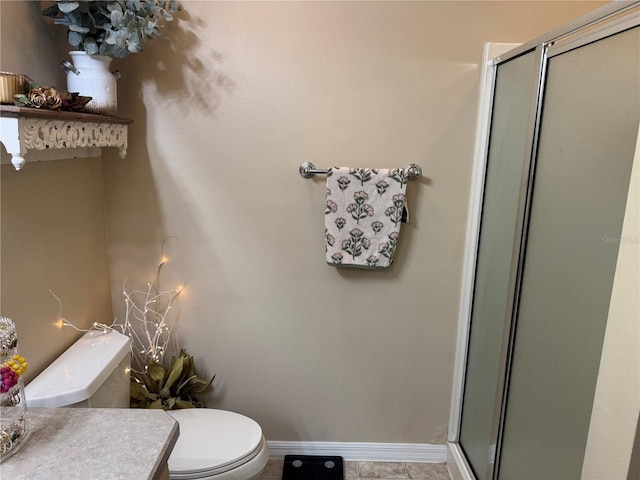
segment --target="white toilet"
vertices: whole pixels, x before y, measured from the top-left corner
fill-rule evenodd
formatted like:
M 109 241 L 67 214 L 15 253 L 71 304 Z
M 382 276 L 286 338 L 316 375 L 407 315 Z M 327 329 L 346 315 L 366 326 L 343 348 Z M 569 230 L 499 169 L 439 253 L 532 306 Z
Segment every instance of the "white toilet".
M 239 414 L 227 411 L 204 408 L 177 410 L 168 412 L 179 424 L 180 435 L 168 461 L 170 480 L 257 480 L 267 464 L 269 456 L 269 450 L 259 425 L 251 419 Z M 129 373 L 130 372 L 129 337 L 116 332 L 89 331 L 25 387 L 27 407 L 64 407 L 129 408 Z

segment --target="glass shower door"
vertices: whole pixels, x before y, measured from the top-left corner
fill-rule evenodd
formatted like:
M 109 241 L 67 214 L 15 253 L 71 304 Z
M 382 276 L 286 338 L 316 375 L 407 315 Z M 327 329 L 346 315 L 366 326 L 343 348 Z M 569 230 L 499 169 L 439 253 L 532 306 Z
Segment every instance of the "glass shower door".
M 614 276 L 620 238 L 640 117 L 640 27 L 636 27 L 565 52 L 558 46 L 558 55 L 550 48 L 537 152 L 535 176 L 516 326 L 499 471 L 499 479 L 580 480 Z
M 577 480 L 581 478 L 621 236 L 640 117 L 640 4 L 614 3 L 497 58 L 496 75 L 476 259 L 459 419 L 450 451 L 464 478 L 508 480 Z
M 471 315 L 470 333 L 462 408 L 459 442 L 476 477 L 481 480 L 491 478 L 497 433 L 500 400 L 504 378 L 504 331 L 511 318 L 512 294 L 516 268 L 514 259 L 520 247 L 522 219 L 532 144 L 540 64 L 540 51 L 531 51 L 497 67 L 495 92 L 488 150 L 482 212 Z

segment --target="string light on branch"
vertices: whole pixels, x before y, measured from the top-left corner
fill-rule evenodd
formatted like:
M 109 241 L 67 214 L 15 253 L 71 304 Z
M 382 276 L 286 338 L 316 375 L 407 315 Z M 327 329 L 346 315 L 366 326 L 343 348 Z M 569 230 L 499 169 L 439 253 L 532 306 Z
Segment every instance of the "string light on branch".
M 129 371 L 131 380 L 130 399 L 132 408 L 161 408 L 166 410 L 202 406 L 197 396 L 212 385 L 215 375 L 208 380 L 197 375 L 193 356 L 187 354 L 184 348 L 177 348 L 172 333 L 177 309 L 173 308 L 177 299 L 185 289 L 184 284 L 169 290 L 159 288 L 162 267 L 171 260 L 164 254 L 165 243 L 170 236 L 162 243 L 161 254 L 156 264 L 155 275 L 140 289 L 134 289 L 126 278 L 122 287 L 125 309 L 123 322 L 109 326 L 99 323 L 94 323 L 91 328 L 120 331 L 131 339 L 131 365 Z M 72 323 L 62 317 L 62 305 L 60 301 L 59 327 L 69 326 L 78 330 Z M 180 354 L 171 356 L 170 362 L 165 359 L 165 354 L 176 351 Z
M 110 325 L 108 325 L 98 322 L 94 322 L 89 329 L 83 329 L 78 327 L 70 321 L 63 317 L 62 316 L 62 310 L 63 306 L 61 301 L 57 295 L 53 291 L 49 290 L 49 293 L 57 300 L 59 304 L 59 308 L 58 319 L 55 324 L 58 328 L 69 327 L 77 331 L 82 332 L 87 332 L 93 330 L 97 330 L 102 331 L 105 333 L 113 330 L 113 326 L 115 322 Z
M 160 257 L 157 263 L 154 276 L 151 281 L 146 284 L 146 290 L 137 290 L 127 288 L 128 279 L 124 281 L 122 291 L 125 301 L 125 315 L 123 324 L 119 326 L 124 334 L 128 335 L 132 341 L 131 349 L 132 355 L 131 373 L 133 377 L 142 376 L 147 372 L 147 365 L 151 362 L 163 364 L 165 351 L 168 351 L 172 336 L 170 315 L 174 302 L 183 290 L 183 286 L 174 289 L 166 290 L 159 289 L 159 283 L 162 267 L 171 260 L 164 251 L 167 240 L 174 237 L 167 237 L 162 243 Z
M 169 262 L 169 258 L 165 255 L 164 250 L 167 239 L 176 237 L 166 237 L 162 244 L 161 253 L 152 280 L 146 284 L 146 290 L 127 289 L 128 279 L 125 279 L 122 290 L 125 306 L 125 316 L 122 324 L 117 324 L 117 318 L 110 326 L 95 321 L 89 329 L 82 329 L 62 316 L 62 302 L 53 292 L 49 290 L 59 304 L 58 320 L 55 325 L 59 328 L 68 327 L 80 332 L 86 332 L 90 330 L 100 330 L 106 333 L 116 329 L 131 338 L 131 348 L 132 356 L 131 373 L 134 378 L 138 375 L 143 376 L 147 371 L 147 364 L 151 361 L 158 363 L 162 363 L 171 339 L 171 324 L 169 316 L 174 302 L 184 289 L 183 285 L 171 290 L 159 290 L 158 287 L 162 266 Z

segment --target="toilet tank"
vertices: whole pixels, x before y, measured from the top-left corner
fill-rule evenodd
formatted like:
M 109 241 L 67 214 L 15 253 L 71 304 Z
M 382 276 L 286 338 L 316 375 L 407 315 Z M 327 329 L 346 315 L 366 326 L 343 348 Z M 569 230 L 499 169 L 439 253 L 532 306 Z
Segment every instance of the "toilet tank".
M 25 387 L 26 402 L 28 407 L 81 407 L 104 408 L 128 408 L 130 387 L 130 337 L 114 331 L 90 331 L 85 334 Z

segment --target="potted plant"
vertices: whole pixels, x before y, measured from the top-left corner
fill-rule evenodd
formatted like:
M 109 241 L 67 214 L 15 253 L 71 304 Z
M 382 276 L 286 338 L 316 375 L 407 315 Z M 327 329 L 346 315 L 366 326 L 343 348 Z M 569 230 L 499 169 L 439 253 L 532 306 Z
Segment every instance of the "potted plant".
M 117 106 L 116 77 L 108 70 L 112 58 L 125 58 L 131 54 L 141 52 L 143 44 L 161 35 L 161 22 L 173 20 L 173 14 L 181 10 L 182 6 L 177 0 L 96 0 L 94 1 L 59 1 L 42 11 L 43 16 L 52 18 L 55 24 L 66 26 L 68 31 L 68 42 L 75 50 L 70 53 L 74 64 L 63 62 L 66 67 L 68 90 L 92 97 L 92 101 L 87 104 L 86 109 L 98 113 L 115 114 Z
M 133 375 L 130 391 L 130 408 L 154 408 L 168 410 L 199 407 L 203 406 L 197 395 L 208 388 L 213 382 L 215 375 L 209 380 L 201 378 L 196 373 L 193 356 L 188 355 L 182 348 L 178 357 L 172 356 L 171 367 L 167 370 L 159 362 L 151 361 L 146 365 L 146 372 L 142 375 Z

